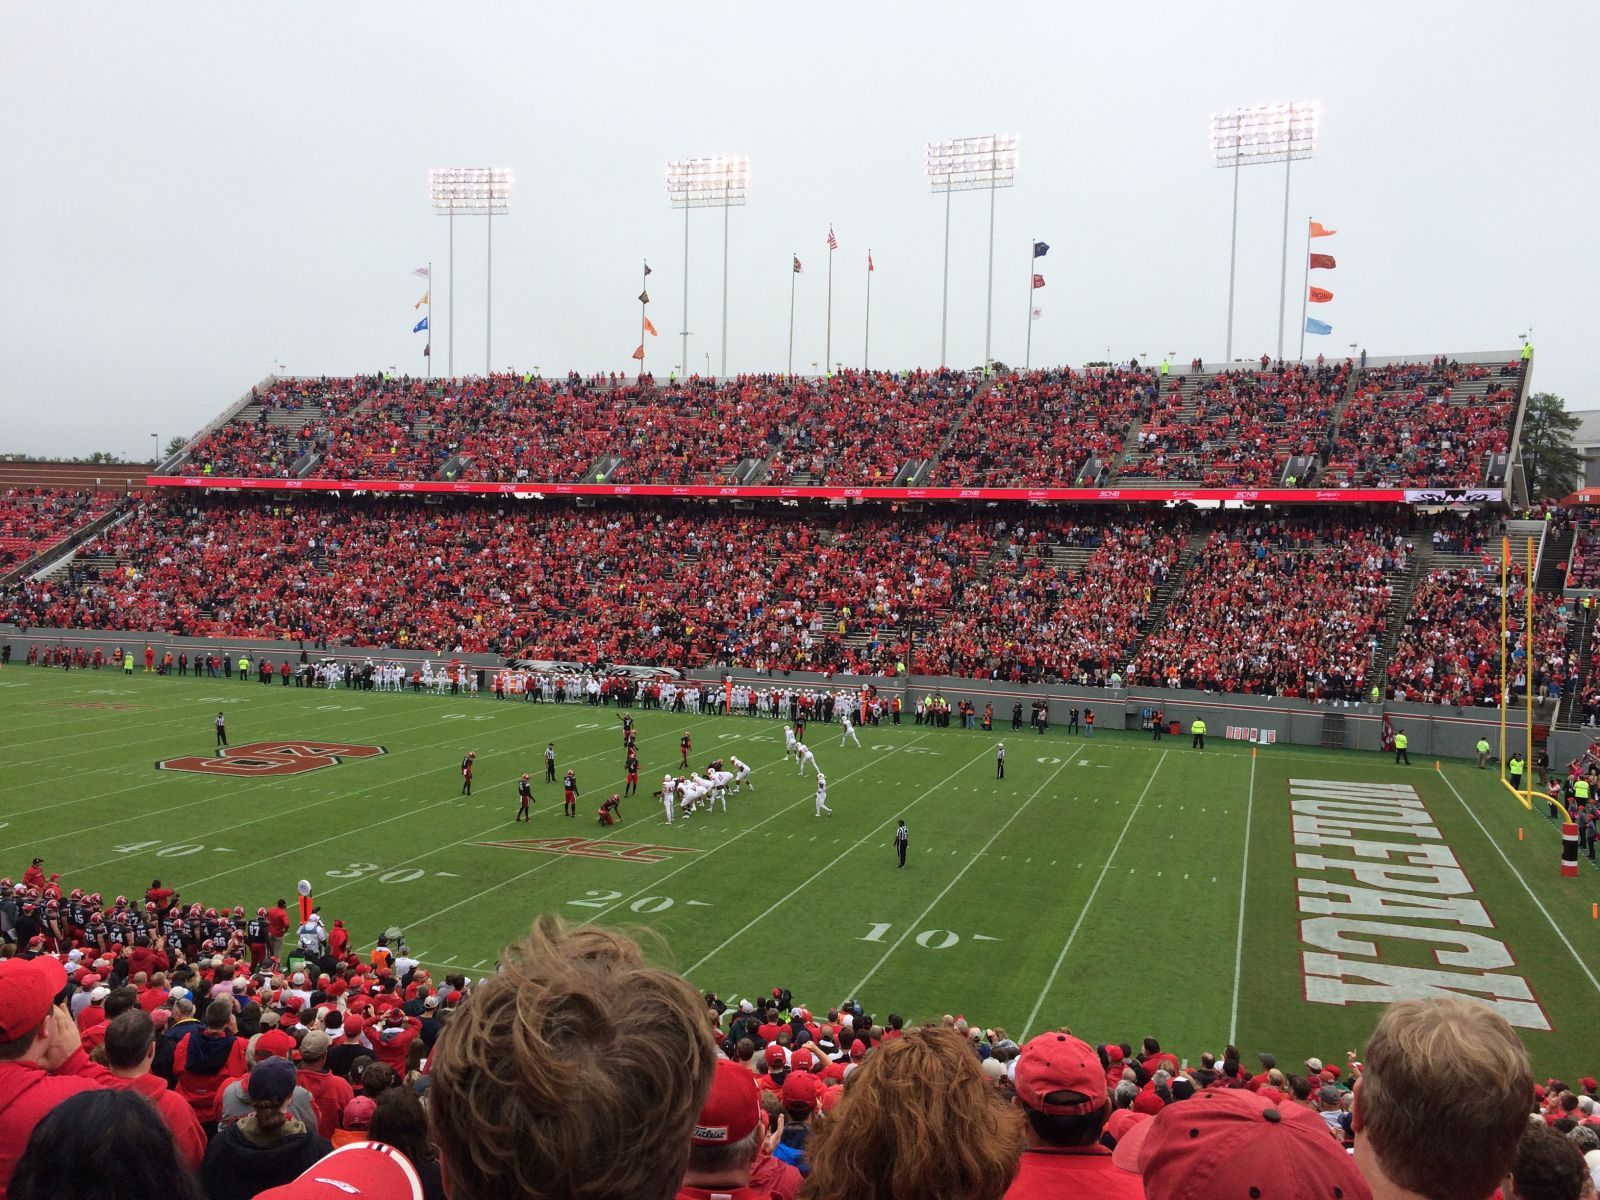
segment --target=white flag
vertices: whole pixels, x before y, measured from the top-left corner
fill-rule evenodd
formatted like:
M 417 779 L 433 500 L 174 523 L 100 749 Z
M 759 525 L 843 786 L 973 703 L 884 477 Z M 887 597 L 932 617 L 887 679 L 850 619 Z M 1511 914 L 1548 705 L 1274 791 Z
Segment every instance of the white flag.
M 1031 319 L 1039 319 L 1042 315 L 1042 308 L 1033 308 L 1031 314 Z
M 425 266 L 414 269 L 413 275 L 425 278 L 430 278 L 431 274 L 429 266 Z

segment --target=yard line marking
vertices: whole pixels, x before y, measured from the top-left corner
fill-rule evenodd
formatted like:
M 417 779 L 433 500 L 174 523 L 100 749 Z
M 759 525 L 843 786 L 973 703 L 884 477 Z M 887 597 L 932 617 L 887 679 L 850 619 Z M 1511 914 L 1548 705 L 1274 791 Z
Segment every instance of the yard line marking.
M 682 972 L 685 976 L 689 976 L 711 959 L 757 926 L 838 863 L 855 848 L 850 845 L 793 889 L 771 905 Z M 923 800 L 943 788 L 953 779 L 989 755 L 990 747 L 985 748 L 901 809 L 902 813 L 913 808 Z M 875 827 L 874 831 L 885 828 L 895 817 Z
M 1257 759 L 1252 753 L 1250 775 L 1247 796 L 1247 812 L 1241 875 L 1241 881 L 1235 955 L 1235 976 L 1233 984 L 1228 1042 L 1232 1044 L 1236 1041 L 1238 1007 L 1242 973 L 1242 952 L 1245 924 L 1245 910 L 1250 848 L 1250 837 L 1253 815 L 1253 794 L 1255 782 Z
M 1095 884 L 1083 906 L 1023 1028 L 1024 1043 L 1051 989 L 1102 884 L 1113 860 L 1156 778 L 1169 752 L 1164 749 L 1151 775 L 1125 822 L 1117 840 L 1106 858 Z
M 1517 879 L 1571 955 L 1593 987 L 1600 993 L 1600 981 L 1596 978 L 1559 925 L 1554 919 L 1518 869 L 1507 856 L 1450 780 L 1439 768 L 1437 773 L 1450 789 L 1462 807 L 1472 819 L 1487 840 Z
M 846 990 L 846 996 L 860 996 L 866 985 L 895 951 L 914 933 L 933 910 L 979 859 L 1040 794 L 1054 781 L 1056 777 L 1073 759 L 1070 755 L 1050 775 L 1013 813 L 989 838 L 980 849 L 945 886 L 888 948 L 861 980 L 853 987 Z

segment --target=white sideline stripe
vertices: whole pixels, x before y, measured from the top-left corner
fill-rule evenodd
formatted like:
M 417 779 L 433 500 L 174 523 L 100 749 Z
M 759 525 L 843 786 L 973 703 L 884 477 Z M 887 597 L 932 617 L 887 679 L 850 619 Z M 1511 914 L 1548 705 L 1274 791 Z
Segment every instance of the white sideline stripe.
M 682 973 L 686 976 L 691 975 L 713 957 L 741 938 L 850 854 L 854 846 L 847 848 L 793 889 L 735 932 Z M 986 745 L 978 754 L 925 791 L 914 800 L 900 808 L 901 812 L 908 811 L 979 761 L 987 759 L 993 748 Z M 887 826 L 895 817 L 874 827 L 874 832 Z
M 1600 983 L 1559 925 L 1553 918 L 1538 896 L 1461 795 L 1451 780 L 1438 768 L 1437 773 L 1450 789 L 1464 810 L 1478 827 L 1487 841 L 1494 849 L 1522 886 L 1597 992 L 1600 992 Z
M 999 837 L 1054 780 L 1079 752 L 1075 750 L 1055 768 L 1047 779 L 1018 807 L 1007 821 L 994 832 L 980 850 L 975 853 L 962 868 L 895 940 L 860 981 L 844 994 L 853 997 L 860 997 L 869 981 L 904 941 L 920 928 L 923 921 Z
M 1228 1044 L 1236 1043 L 1238 1008 L 1242 971 L 1242 952 L 1245 924 L 1245 910 L 1253 810 L 1253 793 L 1255 784 L 1257 759 L 1253 753 L 1251 760 L 1250 778 L 1247 794 L 1247 811 L 1244 843 L 1234 967 L 1235 971 L 1230 1012 Z
M 1163 749 L 1155 768 L 1126 820 L 1117 840 L 1107 855 L 1095 884 L 1068 936 L 1029 1016 L 1024 1024 L 1022 1040 L 1025 1041 L 1049 993 L 1108 872 L 1113 861 L 1169 752 Z
M 807 802 L 805 797 L 774 812 L 756 824 L 696 856 L 683 865 L 653 881 L 645 888 L 624 897 L 608 908 L 580 923 L 580 927 L 591 923 L 599 917 L 607 914 L 620 905 L 628 902 L 652 890 L 684 869 L 696 863 L 797 806 Z M 406 929 L 415 928 L 466 904 L 479 899 L 504 886 L 516 882 L 556 864 L 563 860 L 558 856 L 552 856 L 548 860 L 517 875 L 508 878 L 411 923 Z M 750 734 L 725 744 L 732 745 L 749 740 L 757 735 Z M 875 764 L 869 764 L 842 777 L 847 778 Z M 781 766 L 788 760 L 786 755 L 774 765 Z M 616 834 L 607 834 L 598 840 L 608 840 Z M 898 748 L 889 754 L 899 752 Z M 927 735 L 919 735 L 918 740 Z

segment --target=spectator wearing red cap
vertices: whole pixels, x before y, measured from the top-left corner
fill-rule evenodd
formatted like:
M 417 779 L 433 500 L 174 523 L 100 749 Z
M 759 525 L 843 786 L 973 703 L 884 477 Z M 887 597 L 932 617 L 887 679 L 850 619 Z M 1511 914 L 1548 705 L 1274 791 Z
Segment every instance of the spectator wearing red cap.
M 156 1048 L 156 1028 L 153 1019 L 141 1009 L 133 1009 L 115 1017 L 105 1026 L 104 1053 L 115 1086 L 137 1092 L 154 1105 L 162 1121 L 171 1132 L 181 1159 L 190 1170 L 198 1169 L 205 1153 L 206 1139 L 200 1123 L 191 1107 L 177 1092 L 168 1089 L 164 1080 L 150 1072 Z
M 56 1105 L 79 1092 L 111 1084 L 111 1076 L 82 1051 L 79 1030 L 65 1009 L 54 1004 L 54 999 L 66 986 L 66 972 L 56 959 L 44 958 L 0 960 L 0 1200 L 34 1129 Z
M 200 1178 L 208 1200 L 249 1200 L 265 1189 L 289 1182 L 333 1149 L 330 1143 L 287 1111 L 297 1089 L 295 1069 L 286 1059 L 271 1057 L 253 1067 L 246 1086 L 251 1111 L 236 1122 L 223 1126 L 209 1145 L 201 1167 Z
M 676 1198 L 683 1200 L 765 1200 L 771 1195 L 751 1187 L 751 1171 L 762 1153 L 764 1140 L 759 1093 L 751 1072 L 736 1063 L 721 1059 L 716 1065 L 710 1092 L 699 1114 L 690 1140 L 689 1163 Z
M 259 1193 L 255 1200 L 347 1200 L 351 1197 L 371 1197 L 386 1200 L 425 1200 L 426 1193 L 422 1179 L 408 1157 L 391 1146 L 374 1141 L 358 1140 L 340 1147 L 308 1168 L 292 1182 Z
M 1247 1089 L 1209 1089 L 1189 1101 L 1167 1107 L 1154 1118 L 1134 1127 L 1118 1144 L 1113 1160 L 1126 1170 L 1139 1172 L 1147 1200 L 1236 1200 L 1244 1196 L 1289 1200 L 1371 1200 L 1372 1193 L 1353 1162 L 1315 1113 L 1296 1105 L 1279 1106 Z M 1441 1179 L 1437 1196 L 1456 1195 Z
M 804 1175 L 809 1174 L 810 1166 L 806 1151 L 811 1131 L 811 1121 L 819 1106 L 823 1086 L 816 1076 L 799 1067 L 793 1067 L 784 1079 L 780 1093 L 783 1107 L 784 1125 L 779 1143 L 773 1150 L 774 1157 L 795 1167 Z
M 1026 1144 L 1017 1177 L 1006 1192 L 1007 1200 L 1029 1200 L 1080 1195 L 1115 1200 L 1140 1200 L 1144 1192 L 1137 1178 L 1114 1168 L 1110 1152 L 1099 1143 L 1112 1110 L 1106 1088 L 1106 1074 L 1094 1049 L 1071 1034 L 1057 1032 L 1038 1035 L 1021 1048 L 1013 1073 L 1014 1104 L 1026 1120 L 1024 1132 Z M 1134 1122 L 1132 1114 L 1123 1116 L 1124 1122 Z
M 808 1147 L 813 1167 L 804 1190 L 813 1200 L 886 1200 L 914 1196 L 921 1200 L 1001 1200 L 1016 1175 L 1024 1144 L 1021 1117 L 1003 1101 L 983 1074 L 966 1038 L 946 1028 L 927 1028 L 885 1042 L 868 1057 L 846 1087 L 844 1097 L 818 1127 Z
M 1495 1192 L 1512 1168 L 1533 1102 L 1533 1076 L 1525 1047 L 1502 1014 L 1484 1004 L 1462 998 L 1400 1001 L 1386 1010 L 1368 1041 L 1352 1109 L 1356 1164 L 1379 1200 L 1448 1196 L 1458 1200 L 1484 1200 Z
M 407 1055 L 411 1045 L 422 1033 L 422 1023 L 420 1019 L 406 1016 L 399 1009 L 390 1011 L 384 1019 L 383 1024 L 374 1041 L 374 1055 L 377 1060 L 389 1066 L 403 1077 L 407 1066 Z

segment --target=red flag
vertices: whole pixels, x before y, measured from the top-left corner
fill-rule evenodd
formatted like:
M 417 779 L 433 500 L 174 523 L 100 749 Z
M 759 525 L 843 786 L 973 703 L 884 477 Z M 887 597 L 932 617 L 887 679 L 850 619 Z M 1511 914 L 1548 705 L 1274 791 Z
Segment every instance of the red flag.
M 643 361 L 645 356 L 643 343 L 641 343 L 631 356 L 632 358 L 641 362 Z
M 659 336 L 657 331 L 652 322 L 646 316 L 643 321 L 643 330 L 652 336 Z
M 871 252 L 869 249 L 868 256 L 868 265 L 869 273 L 875 270 L 872 258 Z
M 1045 280 L 1042 275 L 1037 273 L 1033 275 L 1032 286 L 1035 290 L 1045 286 Z
M 1311 269 L 1335 269 L 1336 261 L 1332 255 L 1313 253 L 1310 257 L 1309 265 Z
M 1333 292 L 1317 287 L 1311 287 L 1309 290 L 1309 301 L 1315 303 L 1325 303 L 1333 300 Z
M 1310 222 L 1310 237 L 1314 238 L 1331 236 L 1335 235 L 1338 231 L 1325 228 L 1321 223 L 1314 220 Z

